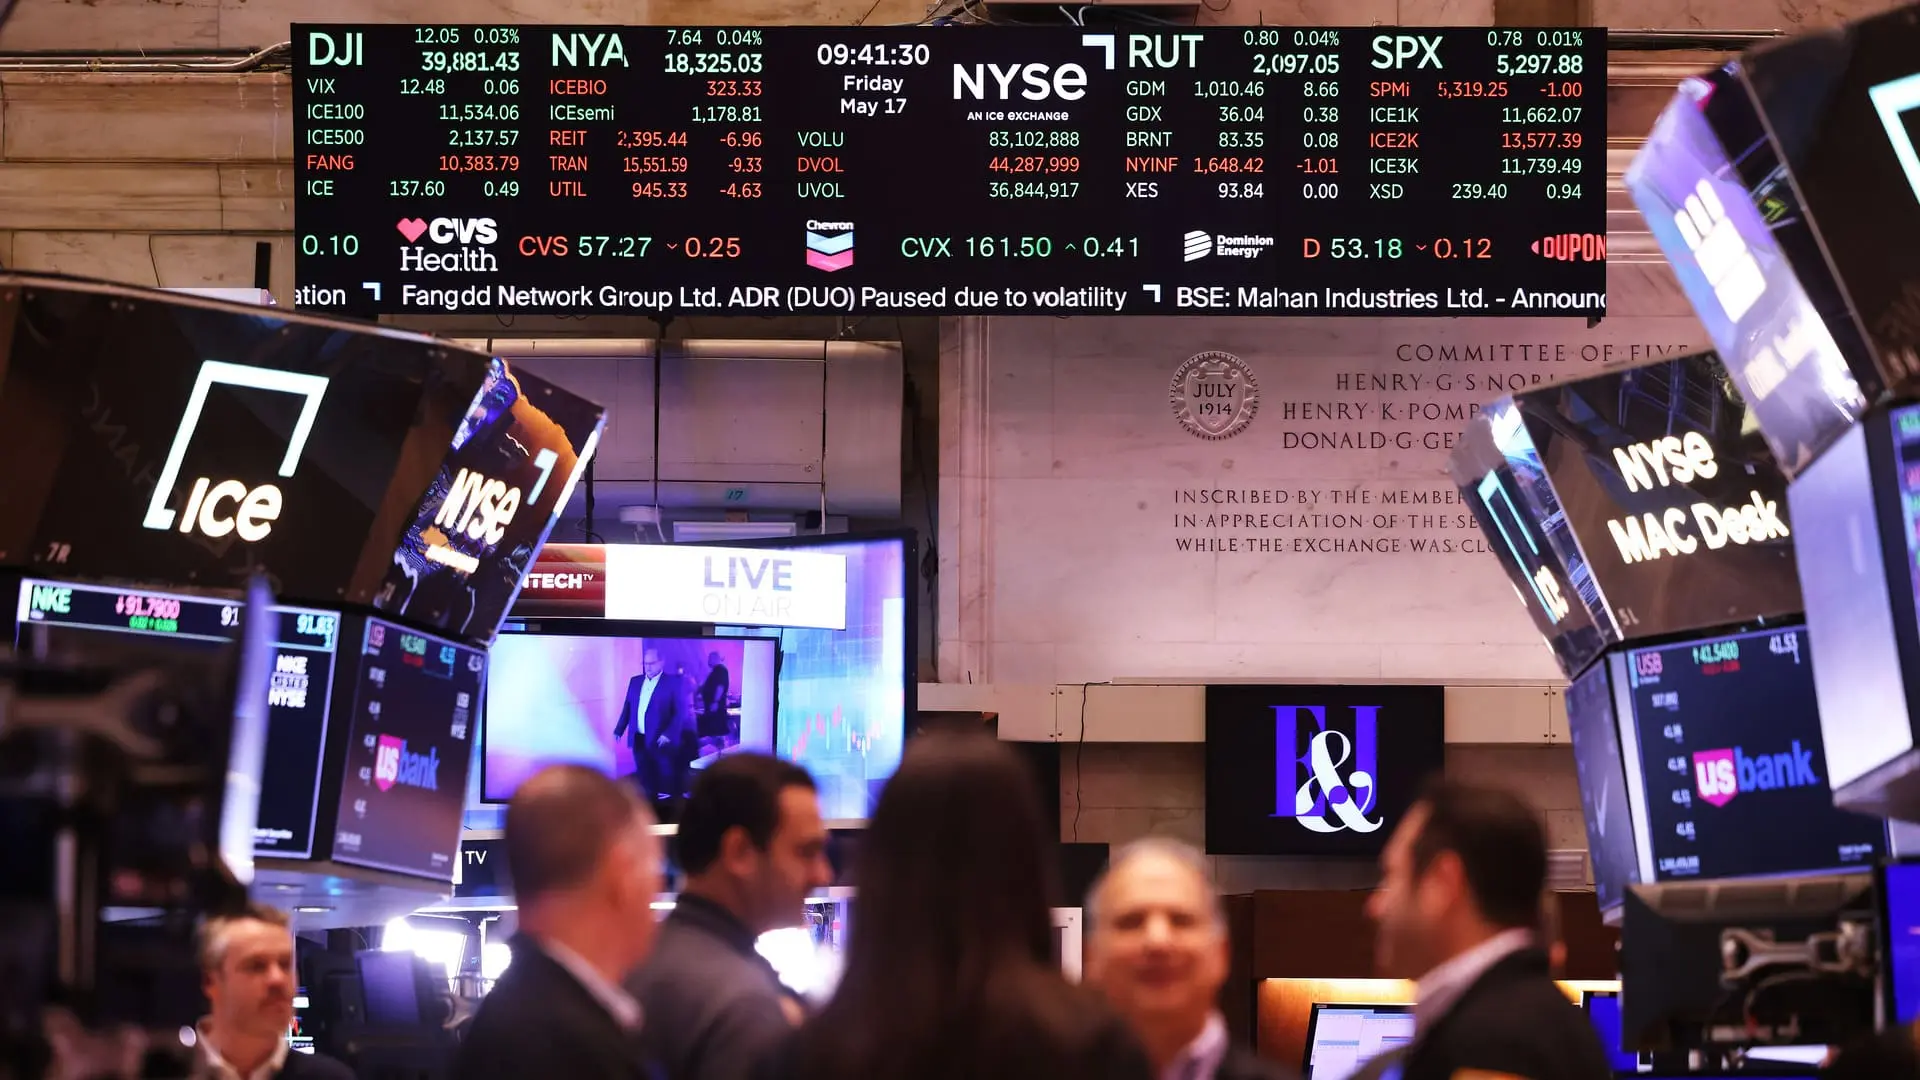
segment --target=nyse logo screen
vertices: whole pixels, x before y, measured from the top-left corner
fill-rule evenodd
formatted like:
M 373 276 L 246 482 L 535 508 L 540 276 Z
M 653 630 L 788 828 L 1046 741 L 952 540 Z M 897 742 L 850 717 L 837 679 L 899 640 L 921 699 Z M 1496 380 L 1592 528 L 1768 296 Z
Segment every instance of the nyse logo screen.
M 1207 688 L 1206 848 L 1214 854 L 1368 856 L 1377 854 L 1405 814 L 1426 775 L 1441 767 L 1445 694 L 1438 686 L 1219 686 Z

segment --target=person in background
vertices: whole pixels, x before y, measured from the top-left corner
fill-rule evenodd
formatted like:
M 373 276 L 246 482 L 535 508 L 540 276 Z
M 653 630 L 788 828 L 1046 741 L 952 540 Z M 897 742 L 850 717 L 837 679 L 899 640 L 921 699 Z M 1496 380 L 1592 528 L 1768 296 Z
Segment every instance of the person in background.
M 701 736 L 717 738 L 736 737 L 738 733 L 731 730 L 731 722 L 728 710 L 730 694 L 730 673 L 719 652 L 711 652 L 708 658 L 709 670 L 698 691 L 699 727 Z
M 612 733 L 615 740 L 626 739 L 635 764 L 634 782 L 639 786 L 644 798 L 649 791 L 654 799 L 672 799 L 684 795 L 691 761 L 697 749 L 697 725 L 688 681 L 679 672 L 666 673 L 659 649 L 648 645 L 642 653 L 642 673 L 630 679 L 620 713 Z
M 518 910 L 520 932 L 511 940 L 512 960 L 482 1004 L 456 1056 L 451 1074 L 454 1080 L 532 1080 L 553 1076 L 573 1080 L 657 1080 L 658 1074 L 645 1064 L 639 1040 L 643 1010 L 619 983 L 651 950 L 657 927 L 651 905 L 662 887 L 662 855 L 651 809 L 633 789 L 581 765 L 555 765 L 541 770 L 519 787 L 508 806 L 503 844 Z
M 827 835 L 813 779 L 800 767 L 761 753 L 737 753 L 724 756 L 700 774 L 681 812 L 676 845 L 686 881 L 650 960 L 632 976 L 628 988 L 649 1013 L 649 1050 L 675 1080 L 745 1080 L 803 1019 L 798 1003 L 755 947 L 759 936 L 771 930 L 806 925 L 805 898 L 832 883 L 833 871 L 826 858 Z
M 240 915 L 208 917 L 199 932 L 199 959 L 203 989 L 211 1009 L 196 1029 L 194 1078 L 204 1080 L 351 1080 L 353 1074 L 344 1064 L 321 1055 L 291 1052 L 287 1039 L 293 1021 L 297 976 L 295 945 L 288 914 L 270 907 L 252 904 Z
M 1400 1080 L 1442 1080 L 1477 1072 L 1536 1080 L 1611 1080 L 1608 1058 L 1583 1013 L 1553 984 L 1547 955 L 1538 942 L 1547 864 L 1544 831 L 1535 812 L 1512 792 L 1443 778 L 1427 786 L 1395 830 L 1381 857 L 1382 880 L 1366 906 L 1377 926 L 1376 967 L 1387 977 L 1416 978 L 1415 1037 L 1397 1064 Z
M 873 811 L 856 872 L 859 897 L 841 981 L 832 1000 L 799 1031 L 766 1076 L 800 1080 L 1154 1080 L 1151 1066 L 1124 1023 L 1090 992 L 1069 984 L 1055 959 L 1055 934 L 1049 910 L 1052 871 L 1032 772 L 1013 752 L 988 735 L 929 734 L 913 741 Z
M 1229 944 L 1224 912 L 1208 880 L 1204 857 L 1192 847 L 1172 840 L 1150 839 L 1133 843 L 1119 850 L 1086 898 L 1089 923 L 1087 979 L 1129 1021 L 1161 1080 L 1280 1080 L 1290 1073 L 1232 1044 L 1217 1002 L 1229 968 Z

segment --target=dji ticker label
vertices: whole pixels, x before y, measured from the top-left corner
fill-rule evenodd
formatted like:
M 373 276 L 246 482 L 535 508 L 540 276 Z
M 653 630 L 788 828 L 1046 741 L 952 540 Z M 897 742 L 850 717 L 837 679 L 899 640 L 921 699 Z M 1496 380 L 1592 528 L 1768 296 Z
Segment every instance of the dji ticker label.
M 199 423 L 208 392 L 214 384 L 229 385 L 302 396 L 305 400 L 277 472 L 281 478 L 293 477 L 329 382 L 328 378 L 218 361 L 205 361 L 202 366 L 175 435 L 142 524 L 147 529 L 166 530 L 177 526 L 180 533 L 198 532 L 215 540 L 233 534 L 249 544 L 266 538 L 283 507 L 283 494 L 277 485 L 266 484 L 251 488 L 238 479 L 196 478 L 182 513 L 168 508 L 188 448 Z

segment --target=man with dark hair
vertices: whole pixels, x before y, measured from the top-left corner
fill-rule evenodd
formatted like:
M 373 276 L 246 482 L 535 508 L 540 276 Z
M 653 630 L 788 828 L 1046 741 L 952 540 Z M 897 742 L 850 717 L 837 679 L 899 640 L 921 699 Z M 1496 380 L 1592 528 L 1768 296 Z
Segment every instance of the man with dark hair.
M 682 809 L 676 847 L 686 879 L 675 910 L 662 926 L 657 949 L 628 985 L 648 1013 L 648 1049 L 675 1080 L 747 1080 L 802 1019 L 798 1005 L 754 946 L 766 931 L 805 924 L 805 897 L 833 881 L 826 855 L 827 836 L 813 779 L 800 767 L 762 754 L 736 753 L 723 757 L 701 773 Z
M 638 1036 L 643 1011 L 620 983 L 648 954 L 657 932 L 651 905 L 662 887 L 660 840 L 652 834 L 653 814 L 633 789 L 582 765 L 554 765 L 541 770 L 519 787 L 508 806 L 503 844 L 518 908 L 520 932 L 512 941 L 512 962 L 483 1003 L 457 1055 L 452 1074 L 455 1080 L 518 1080 L 538 1076 L 566 1077 L 570 1080 L 641 1080 L 655 1075 L 644 1063 Z
M 294 997 L 298 981 L 294 938 L 287 913 L 261 905 L 250 905 L 242 914 L 208 918 L 199 930 L 199 956 L 203 989 L 211 1007 L 196 1029 L 194 1077 L 198 1080 L 350 1080 L 352 1073 L 345 1065 L 321 1055 L 291 1052 L 287 1037 L 294 1018 Z
M 1381 856 L 1382 878 L 1367 907 L 1377 926 L 1376 961 L 1383 976 L 1417 979 L 1416 1035 L 1403 1056 L 1385 1074 L 1405 1080 L 1448 1080 L 1461 1076 L 1517 1078 L 1524 1080 L 1610 1080 L 1610 1063 L 1587 1019 L 1552 982 L 1548 958 L 1537 942 L 1547 865 L 1544 831 L 1538 816 L 1521 798 L 1506 790 L 1444 779 L 1429 784 L 1397 827 Z
M 713 651 L 708 656 L 709 670 L 698 691 L 699 735 L 709 738 L 737 739 L 739 733 L 731 729 L 729 702 L 731 687 L 730 673 L 719 652 Z
M 690 683 L 682 673 L 667 672 L 658 647 L 647 645 L 642 652 L 642 672 L 630 679 L 612 735 L 617 740 L 626 740 L 636 766 L 633 778 L 644 798 L 649 792 L 654 799 L 674 799 L 684 794 L 690 764 L 697 751 L 698 732 Z

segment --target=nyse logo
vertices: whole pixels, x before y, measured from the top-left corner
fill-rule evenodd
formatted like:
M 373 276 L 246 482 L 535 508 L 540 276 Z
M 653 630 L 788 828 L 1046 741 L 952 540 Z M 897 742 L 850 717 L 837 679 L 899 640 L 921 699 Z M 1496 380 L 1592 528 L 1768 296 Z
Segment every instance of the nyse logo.
M 437 779 L 440 763 L 436 748 L 430 748 L 426 755 L 409 752 L 407 740 L 382 734 L 377 741 L 374 768 L 374 781 L 379 790 L 386 791 L 396 786 L 415 787 L 430 791 L 438 791 Z
M 251 487 L 237 479 L 196 478 L 182 514 L 168 507 L 189 446 L 197 429 L 209 390 L 216 384 L 297 395 L 305 399 L 277 469 L 281 479 L 293 477 L 330 381 L 325 377 L 216 361 L 203 362 L 176 432 L 142 524 L 147 529 L 166 530 L 176 526 L 182 534 L 197 532 L 216 540 L 231 534 L 250 544 L 268 537 L 283 508 L 283 493 L 276 484 Z
M 1874 86 L 1869 91 L 1869 97 L 1882 123 L 1896 157 L 1914 193 L 1916 200 L 1920 202 L 1920 153 L 1906 125 L 1905 113 L 1920 109 L 1920 72 Z
M 1377 765 L 1379 705 L 1354 705 L 1350 723 L 1330 724 L 1325 706 L 1272 706 L 1276 728 L 1276 809 L 1273 816 L 1294 818 L 1303 828 L 1320 833 L 1352 832 L 1369 834 L 1381 828 L 1385 820 L 1378 815 Z
M 1028 101 L 1040 101 L 1052 98 L 1073 101 L 1085 96 L 1088 79 L 1087 70 L 1075 62 L 1052 67 L 1044 63 L 1012 64 L 974 64 L 970 66 L 956 63 L 953 69 L 953 100 L 986 99 L 990 92 L 1000 101 L 1011 100 L 1016 79 L 1023 84 L 1018 94 Z

